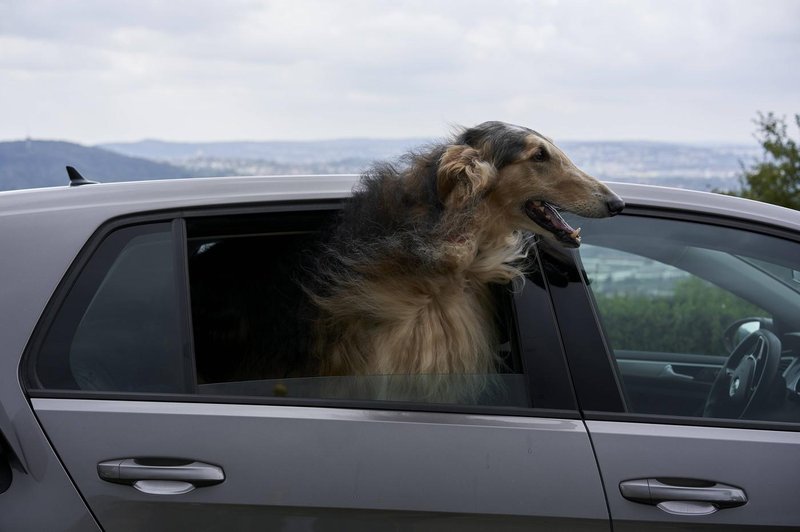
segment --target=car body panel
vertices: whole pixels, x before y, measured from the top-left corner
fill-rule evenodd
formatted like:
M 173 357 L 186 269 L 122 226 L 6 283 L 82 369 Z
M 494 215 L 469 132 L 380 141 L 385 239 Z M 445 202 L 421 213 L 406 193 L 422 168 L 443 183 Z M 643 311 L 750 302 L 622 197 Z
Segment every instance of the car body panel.
M 175 523 L 193 523 L 192 530 L 217 530 L 222 524 L 213 514 L 221 508 L 230 528 L 243 529 L 254 522 L 267 529 L 291 522 L 300 529 L 312 526 L 352 530 L 379 523 L 417 530 L 463 530 L 466 517 L 497 530 L 594 530 L 610 529 L 601 484 L 583 423 L 577 420 L 416 412 L 252 405 L 49 399 L 33 399 L 33 406 L 46 431 L 102 525 L 111 530 L 171 530 Z M 183 458 L 221 466 L 227 478 L 219 485 L 198 488 L 183 495 L 152 495 L 138 492 L 132 487 L 100 480 L 96 464 L 106 460 L 137 457 Z M 248 507 L 247 513 L 231 512 L 232 507 Z
M 57 530 L 67 532 L 97 531 L 101 530 L 68 475 L 59 459 L 53 451 L 31 411 L 26 401 L 6 424 L 13 432 L 4 430 L 3 435 L 9 440 L 8 434 L 15 439 L 15 447 L 21 449 L 19 456 L 15 450 L 12 456 L 4 456 L 0 449 L 0 461 L 9 460 L 12 478 L 11 482 L 5 491 L 0 492 L 0 531 L 28 531 Z
M 800 521 L 800 506 L 793 502 L 800 491 L 800 475 L 797 468 L 800 433 L 782 431 L 604 421 L 586 421 L 602 472 L 615 531 L 647 529 L 658 525 L 660 530 L 685 530 L 692 524 L 718 528 L 725 531 L 746 530 L 766 530 L 770 527 L 796 529 Z M 711 481 L 739 487 L 745 491 L 748 502 L 741 507 L 722 509 L 711 515 L 689 517 L 668 514 L 655 506 L 633 502 L 624 498 L 619 489 L 620 482 L 631 479 L 673 477 Z

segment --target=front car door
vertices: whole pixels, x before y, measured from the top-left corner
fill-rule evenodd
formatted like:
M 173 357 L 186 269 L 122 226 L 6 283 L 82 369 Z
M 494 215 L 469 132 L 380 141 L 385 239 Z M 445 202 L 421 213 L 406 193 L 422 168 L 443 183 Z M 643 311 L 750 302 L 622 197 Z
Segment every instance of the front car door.
M 630 207 L 625 214 L 609 220 L 583 221 L 583 243 L 573 268 L 568 257 L 549 269 L 554 301 L 580 403 L 602 473 L 615 530 L 669 529 L 682 530 L 715 527 L 724 530 L 798 529 L 800 523 L 798 459 L 800 452 L 800 245 L 798 233 L 742 219 Z M 784 209 L 778 213 L 798 226 L 798 214 Z M 746 201 L 736 205 L 746 210 Z
M 392 379 L 346 377 L 323 379 L 301 374 L 291 322 L 302 316 L 285 267 L 331 214 L 307 205 L 298 209 L 276 208 L 224 210 L 119 220 L 102 228 L 83 252 L 49 306 L 29 346 L 24 372 L 33 408 L 51 443 L 101 526 L 107 530 L 216 530 L 220 529 L 341 530 L 559 530 L 610 530 L 608 512 L 590 441 L 576 407 L 545 284 L 535 257 L 530 278 L 516 298 L 499 289 L 498 324 L 504 341 L 499 355 L 508 362 L 477 399 L 442 401 L 407 394 L 419 383 L 401 378 L 397 397 Z

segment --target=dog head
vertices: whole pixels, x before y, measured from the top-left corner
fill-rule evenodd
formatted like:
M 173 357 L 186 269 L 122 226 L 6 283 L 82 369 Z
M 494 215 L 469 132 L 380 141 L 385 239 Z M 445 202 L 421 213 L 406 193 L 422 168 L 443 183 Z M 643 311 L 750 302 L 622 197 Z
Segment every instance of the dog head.
M 569 226 L 557 212 L 563 210 L 582 216 L 595 218 L 612 216 L 624 209 L 624 202 L 605 185 L 577 168 L 551 140 L 530 129 L 501 122 L 487 122 L 465 130 L 445 150 L 440 158 L 437 179 L 437 188 L 442 204 L 455 208 L 481 201 L 492 206 L 496 221 L 511 230 L 528 230 L 556 240 L 567 247 L 577 247 L 580 243 L 579 231 Z

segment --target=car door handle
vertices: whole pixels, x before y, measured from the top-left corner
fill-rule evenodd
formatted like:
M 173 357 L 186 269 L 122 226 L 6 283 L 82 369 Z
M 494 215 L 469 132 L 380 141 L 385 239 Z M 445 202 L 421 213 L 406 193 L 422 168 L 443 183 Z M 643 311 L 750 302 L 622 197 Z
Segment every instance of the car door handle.
M 663 369 L 659 376 L 661 378 L 670 380 L 685 381 L 693 381 L 694 377 L 690 375 L 678 372 L 677 372 L 672 364 L 666 364 Z
M 171 495 L 187 493 L 198 487 L 208 486 L 221 483 L 225 480 L 224 471 L 218 466 L 196 461 L 152 458 L 129 458 L 104 461 L 97 465 L 98 476 L 102 479 L 109 482 L 132 485 L 136 489 L 145 493 L 161 495 Z
M 705 480 L 670 478 L 649 478 L 629 480 L 621 482 L 619 488 L 623 497 L 634 502 L 655 505 L 664 512 L 681 515 L 704 515 L 711 514 L 720 509 L 736 507 L 746 504 L 748 500 L 744 491 L 737 487 Z

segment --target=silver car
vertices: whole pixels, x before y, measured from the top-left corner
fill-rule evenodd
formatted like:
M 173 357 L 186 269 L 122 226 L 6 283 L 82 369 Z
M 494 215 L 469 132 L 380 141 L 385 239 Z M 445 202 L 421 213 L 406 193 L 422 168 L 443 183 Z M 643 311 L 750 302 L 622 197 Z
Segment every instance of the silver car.
M 800 529 L 800 212 L 722 195 L 612 183 L 629 206 L 615 219 L 569 221 L 582 226 L 583 244 L 574 251 L 539 244 L 530 255 L 525 284 L 495 289 L 501 368 L 485 377 L 485 390 L 468 403 L 373 391 L 414 389 L 413 381 L 431 376 L 317 377 L 302 372 L 301 333 L 306 316 L 295 276 L 354 184 L 355 176 L 234 178 L 90 185 L 0 194 L 0 530 L 148 530 L 461 530 L 731 530 Z

